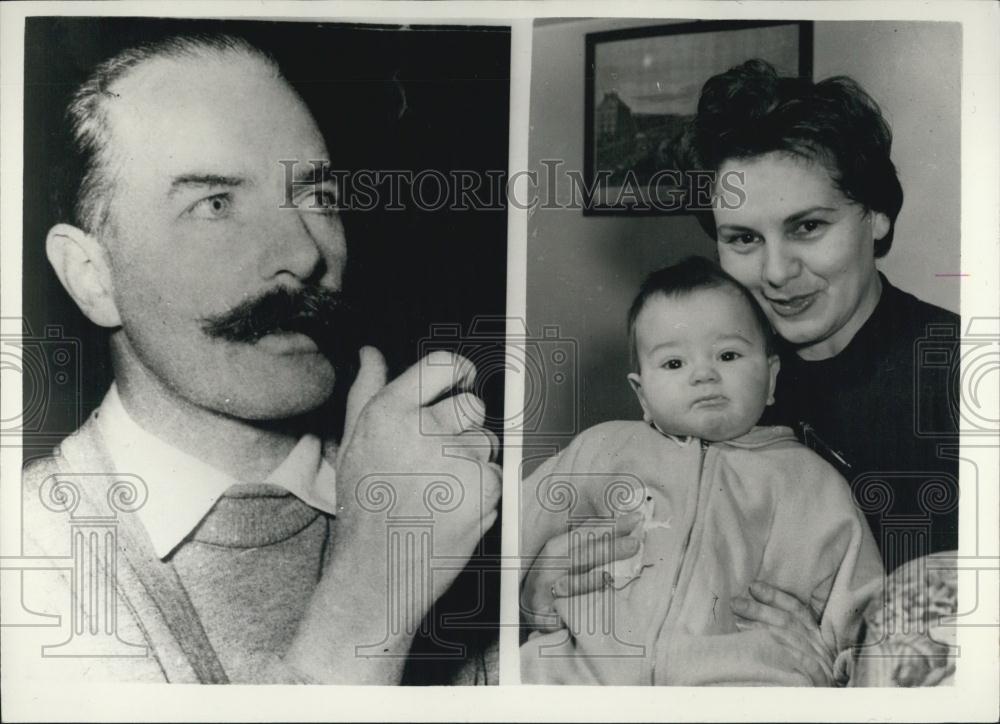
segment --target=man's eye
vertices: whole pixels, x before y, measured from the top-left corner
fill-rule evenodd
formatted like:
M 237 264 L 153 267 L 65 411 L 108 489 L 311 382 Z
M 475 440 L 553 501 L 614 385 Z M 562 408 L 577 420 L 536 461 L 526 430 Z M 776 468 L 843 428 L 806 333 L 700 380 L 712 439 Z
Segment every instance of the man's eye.
M 726 362 L 733 361 L 742 357 L 741 353 L 734 351 L 725 351 L 720 354 L 720 360 Z
M 232 209 L 232 201 L 231 196 L 227 193 L 221 193 L 200 200 L 193 205 L 188 211 L 188 215 L 196 218 L 210 220 L 216 220 L 228 217 Z
M 303 195 L 296 200 L 297 208 L 301 211 L 323 213 L 336 213 L 338 210 L 338 196 L 335 190 L 331 188 L 326 187 L 315 189 Z
M 668 359 L 660 366 L 666 369 L 674 370 L 679 369 L 683 366 L 683 362 L 679 359 Z

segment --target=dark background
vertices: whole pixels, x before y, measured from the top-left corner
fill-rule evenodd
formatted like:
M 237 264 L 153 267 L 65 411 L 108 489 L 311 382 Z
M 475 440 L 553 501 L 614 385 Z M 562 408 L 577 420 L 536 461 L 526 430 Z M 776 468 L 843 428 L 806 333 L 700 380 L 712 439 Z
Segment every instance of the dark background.
M 276 57 L 284 74 L 305 99 L 326 138 L 334 168 L 506 172 L 508 146 L 510 37 L 508 28 L 412 27 L 245 21 L 198 21 L 119 18 L 29 18 L 26 23 L 25 98 L 23 310 L 33 341 L 25 344 L 25 399 L 42 400 L 36 415 L 25 421 L 25 460 L 42 453 L 77 426 L 100 402 L 112 379 L 106 333 L 85 319 L 62 288 L 45 259 L 44 239 L 51 224 L 69 219 L 57 209 L 59 195 L 62 115 L 70 95 L 98 62 L 131 45 L 172 34 L 221 31 L 243 36 Z M 408 203 L 403 211 L 344 211 L 349 257 L 345 285 L 360 311 L 361 342 L 376 345 L 385 354 L 394 376 L 414 362 L 429 346 L 456 348 L 456 341 L 426 342 L 434 325 L 452 324 L 467 336 L 475 319 L 504 316 L 506 281 L 506 207 L 495 201 L 491 209 L 423 211 Z M 410 683 L 432 683 L 456 663 L 446 642 L 471 643 L 494 632 L 500 592 L 494 576 L 484 577 L 499 549 L 499 523 L 485 541 L 487 557 L 463 577 L 438 607 L 472 618 L 417 639 L 414 651 L 429 654 L 430 660 L 408 667 Z M 496 352 L 502 346 L 503 324 L 491 324 L 477 342 L 465 342 L 462 351 L 481 362 L 479 390 L 498 435 L 503 406 L 503 374 Z M 350 380 L 342 374 L 330 409 L 333 416 Z M 246 112 L 259 112 L 250 102 Z

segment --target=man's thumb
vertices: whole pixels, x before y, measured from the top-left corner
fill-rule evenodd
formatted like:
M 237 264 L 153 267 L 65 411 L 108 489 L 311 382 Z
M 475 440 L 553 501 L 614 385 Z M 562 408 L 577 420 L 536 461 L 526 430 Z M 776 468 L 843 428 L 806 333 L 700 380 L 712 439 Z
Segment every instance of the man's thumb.
M 344 434 L 342 440 L 342 445 L 347 443 L 352 435 L 359 416 L 371 398 L 376 394 L 386 385 L 387 375 L 387 367 L 383 356 L 379 350 L 371 346 L 363 346 L 359 352 L 360 367 L 356 378 L 347 395 Z

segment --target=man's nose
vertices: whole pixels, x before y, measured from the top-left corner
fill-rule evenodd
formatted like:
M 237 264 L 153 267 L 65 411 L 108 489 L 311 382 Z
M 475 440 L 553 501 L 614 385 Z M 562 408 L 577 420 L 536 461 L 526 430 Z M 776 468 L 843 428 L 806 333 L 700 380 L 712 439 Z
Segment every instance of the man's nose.
M 293 209 L 277 209 L 278 220 L 266 241 L 266 250 L 261 259 L 261 276 L 266 279 L 284 276 L 293 277 L 300 281 L 318 283 L 325 280 L 328 285 L 334 286 L 339 284 L 346 258 L 346 241 L 342 224 L 339 219 L 312 212 L 303 212 Z
M 763 282 L 772 287 L 779 288 L 799 275 L 801 271 L 801 262 L 792 246 L 782 241 L 768 242 L 764 244 L 761 274 Z

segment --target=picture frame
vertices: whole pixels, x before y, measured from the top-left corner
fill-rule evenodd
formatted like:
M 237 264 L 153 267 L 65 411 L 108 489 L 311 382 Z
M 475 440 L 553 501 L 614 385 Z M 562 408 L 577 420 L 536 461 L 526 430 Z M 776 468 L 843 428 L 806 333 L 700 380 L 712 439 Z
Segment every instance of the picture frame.
M 813 23 L 809 21 L 695 21 L 590 33 L 585 38 L 584 215 L 659 215 L 689 213 L 697 206 L 688 202 L 697 190 L 677 172 L 674 152 L 678 136 L 696 111 L 701 88 L 708 78 L 755 57 L 772 63 L 780 75 L 813 76 Z

